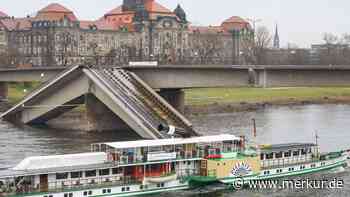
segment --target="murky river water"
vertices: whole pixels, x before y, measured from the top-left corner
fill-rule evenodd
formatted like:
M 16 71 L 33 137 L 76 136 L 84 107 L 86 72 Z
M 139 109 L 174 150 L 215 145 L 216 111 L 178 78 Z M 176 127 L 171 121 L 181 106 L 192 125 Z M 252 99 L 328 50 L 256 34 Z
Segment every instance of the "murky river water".
M 256 119 L 258 130 L 257 142 L 265 144 L 292 142 L 314 142 L 316 130 L 320 138 L 321 151 L 335 151 L 350 148 L 350 105 L 310 105 L 308 106 L 280 107 L 274 107 L 253 112 L 244 112 L 228 114 L 219 114 L 191 117 L 191 120 L 200 133 L 205 134 L 232 133 L 236 135 L 241 135 L 252 136 L 252 118 Z M 70 153 L 75 153 L 89 151 L 89 144 L 99 142 L 103 142 L 116 140 L 128 137 L 115 132 L 99 133 L 92 133 L 42 129 L 24 128 L 17 128 L 12 125 L 5 122 L 0 122 L 0 167 L 10 166 L 14 165 L 27 156 Z M 218 187 L 211 187 L 196 191 L 175 192 L 161 196 L 182 196 L 186 197 L 193 196 L 202 196 L 213 197 L 217 196 L 228 197 L 252 196 L 256 197 L 281 196 L 286 196 L 290 197 L 295 196 L 324 196 L 335 197 L 342 196 L 346 197 L 350 196 L 350 169 L 344 172 L 316 175 L 312 175 L 311 178 L 318 179 L 325 177 L 342 179 L 345 183 L 344 189 L 331 190 L 327 189 L 319 190 L 315 189 L 305 190 L 281 190 L 251 191 L 246 190 L 233 192 L 234 191 L 215 191 Z

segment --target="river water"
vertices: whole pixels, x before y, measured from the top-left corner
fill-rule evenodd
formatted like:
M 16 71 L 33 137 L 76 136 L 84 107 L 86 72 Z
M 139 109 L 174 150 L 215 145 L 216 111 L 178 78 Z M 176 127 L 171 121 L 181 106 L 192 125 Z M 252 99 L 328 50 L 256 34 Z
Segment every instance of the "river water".
M 318 133 L 321 151 L 336 151 L 350 148 L 350 105 L 308 105 L 304 106 L 295 106 L 273 107 L 251 112 L 244 112 L 225 114 L 215 114 L 190 117 L 196 129 L 202 134 L 206 134 L 231 133 L 237 135 L 246 135 L 248 138 L 252 136 L 252 118 L 256 119 L 257 129 L 257 142 L 261 144 L 296 142 L 315 142 L 315 133 Z M 46 129 L 20 128 L 14 126 L 6 122 L 0 122 L 0 168 L 14 165 L 26 157 L 33 156 L 55 154 L 76 153 L 89 151 L 89 144 L 98 142 L 115 141 L 120 139 L 124 140 L 130 137 L 114 132 L 92 133 Z M 346 197 L 350 196 L 350 169 L 343 172 L 311 175 L 310 178 L 318 179 L 326 177 L 328 179 L 336 178 L 344 181 L 344 188 L 340 189 L 334 189 L 272 190 L 252 191 L 246 190 L 233 192 L 224 190 L 219 186 L 215 186 L 195 191 L 175 192 L 161 195 L 163 196 L 182 196 L 187 197 L 191 196 L 195 197 L 200 196 L 213 197 L 217 196 L 230 197 L 249 196 L 260 197 L 279 196 L 284 197 L 301 196 L 324 196 L 335 197 L 342 196 Z

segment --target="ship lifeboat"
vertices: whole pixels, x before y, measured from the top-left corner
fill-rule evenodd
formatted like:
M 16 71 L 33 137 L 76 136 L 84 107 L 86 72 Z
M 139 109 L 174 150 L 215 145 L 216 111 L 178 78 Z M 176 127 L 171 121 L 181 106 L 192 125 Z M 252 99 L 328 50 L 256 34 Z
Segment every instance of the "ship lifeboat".
M 176 174 L 172 174 L 172 175 L 157 177 L 146 177 L 145 180 L 146 182 L 155 183 L 163 183 L 173 181 L 177 179 L 177 175 Z

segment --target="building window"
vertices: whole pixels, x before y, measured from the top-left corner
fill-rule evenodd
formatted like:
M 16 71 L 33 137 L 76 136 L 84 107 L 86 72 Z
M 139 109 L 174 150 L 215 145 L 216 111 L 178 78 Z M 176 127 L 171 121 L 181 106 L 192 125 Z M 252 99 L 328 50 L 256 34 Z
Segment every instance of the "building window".
M 95 177 L 96 175 L 96 170 L 92 170 L 90 171 L 86 171 L 85 174 L 86 177 Z
M 57 180 L 68 179 L 68 173 L 56 173 L 56 178 Z
M 79 172 L 71 172 L 71 178 L 81 178 L 82 176 L 82 172 L 81 171 Z
M 99 175 L 101 176 L 105 176 L 110 175 L 110 169 L 102 169 L 100 170 L 99 171 Z

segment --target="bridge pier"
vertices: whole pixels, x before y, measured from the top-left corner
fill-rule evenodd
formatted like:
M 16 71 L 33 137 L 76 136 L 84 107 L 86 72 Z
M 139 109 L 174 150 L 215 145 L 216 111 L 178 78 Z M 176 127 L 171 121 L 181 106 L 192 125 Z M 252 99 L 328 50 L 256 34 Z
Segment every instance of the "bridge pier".
M 98 99 L 94 96 L 90 94 L 86 96 L 85 106 L 86 104 L 87 121 L 86 130 L 91 131 L 127 131 L 131 130 L 124 121 L 123 121 L 116 115 L 105 105 Z
M 181 113 L 183 114 L 185 110 L 185 94 L 183 90 L 181 89 L 161 89 L 159 93 L 165 100 L 177 110 Z
M 5 100 L 7 99 L 8 95 L 8 84 L 5 82 L 0 82 L 0 101 Z

